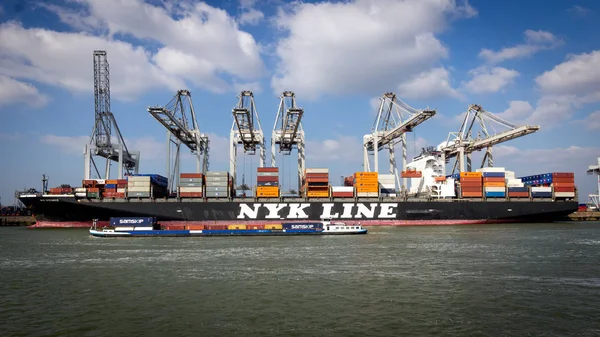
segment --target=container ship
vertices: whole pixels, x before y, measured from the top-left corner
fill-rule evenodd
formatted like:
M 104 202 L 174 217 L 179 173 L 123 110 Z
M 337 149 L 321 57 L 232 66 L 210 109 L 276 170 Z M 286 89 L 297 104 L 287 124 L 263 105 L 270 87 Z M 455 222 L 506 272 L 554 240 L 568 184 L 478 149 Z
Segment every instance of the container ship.
M 452 175 L 443 174 L 444 160 L 440 153 L 430 149 L 425 150 L 408 165 L 401 175 L 411 181 L 410 188 L 403 193 L 395 189 L 395 175 L 372 172 L 357 172 L 344 179 L 344 186 L 331 186 L 328 168 L 305 168 L 300 196 L 282 195 L 279 184 L 279 170 L 275 167 L 257 167 L 257 186 L 252 197 L 236 197 L 231 175 L 226 171 L 199 173 L 180 173 L 176 194 L 169 194 L 167 186 L 168 179 L 158 174 L 136 174 L 120 180 L 88 179 L 82 181 L 82 187 L 74 188 L 64 186 L 50 189 L 48 193 L 21 193 L 18 198 L 31 210 L 37 221 L 33 227 L 90 227 L 94 218 L 106 225 L 111 217 L 155 217 L 167 228 L 180 228 L 184 226 L 232 225 L 241 224 L 250 226 L 313 221 L 328 219 L 343 221 L 351 225 L 359 222 L 365 226 L 454 225 L 471 224 L 551 222 L 562 219 L 579 208 L 573 174 L 569 172 L 553 172 L 521 177 L 516 177 L 514 172 L 498 167 L 488 167 Z

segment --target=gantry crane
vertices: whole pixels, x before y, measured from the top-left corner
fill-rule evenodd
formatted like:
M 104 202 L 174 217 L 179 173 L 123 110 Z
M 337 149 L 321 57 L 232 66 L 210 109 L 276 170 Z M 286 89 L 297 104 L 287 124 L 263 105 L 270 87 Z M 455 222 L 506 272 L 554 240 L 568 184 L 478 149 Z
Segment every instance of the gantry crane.
M 295 93 L 291 91 L 284 91 L 280 97 L 280 102 L 272 133 L 271 142 L 271 166 L 276 168 L 276 153 L 283 155 L 290 155 L 294 147 L 297 149 L 298 161 L 298 188 L 302 187 L 302 178 L 305 168 L 305 142 L 304 133 L 301 122 L 304 112 L 303 108 L 297 107 L 296 102 Z M 275 150 L 278 145 L 278 151 Z
M 395 145 L 402 142 L 402 170 L 406 170 L 407 160 L 406 132 L 411 132 L 417 126 L 435 115 L 436 111 L 431 109 L 419 110 L 411 107 L 397 98 L 394 93 L 389 92 L 382 95 L 379 110 L 371 134 L 368 134 L 363 137 L 364 171 L 371 171 L 371 167 L 369 161 L 369 153 L 372 152 L 374 157 L 374 172 L 378 172 L 378 152 L 387 147 L 389 151 L 390 174 L 394 174 L 396 178 L 396 182 L 404 191 L 407 186 L 407 178 L 404 177 L 401 185 L 396 163 L 394 149 Z
M 596 192 L 596 194 L 590 194 L 589 196 L 590 200 L 594 205 L 596 208 L 596 210 L 600 209 L 600 157 L 598 157 L 598 160 L 597 165 L 590 165 L 587 171 L 587 174 L 590 175 L 592 174 L 597 176 L 598 188 Z
M 84 179 L 90 179 L 92 165 L 98 178 L 103 179 L 109 179 L 110 175 L 110 167 L 111 161 L 117 161 L 119 166 L 118 171 L 118 179 L 123 178 L 123 169 L 127 174 L 138 173 L 140 151 L 133 152 L 128 149 L 122 136 L 110 106 L 110 94 L 109 67 L 106 51 L 95 50 L 93 54 L 94 80 L 95 114 L 95 122 L 90 141 L 85 147 L 84 152 Z M 93 156 L 101 157 L 106 159 L 105 175 L 101 176 Z M 112 143 L 114 139 L 117 143 Z
M 468 108 L 464 119 L 458 132 L 451 132 L 446 141 L 439 149 L 444 157 L 445 164 L 452 158 L 457 157 L 455 162 L 451 174 L 458 168 L 460 173 L 464 171 L 464 156 L 467 155 L 467 171 L 471 171 L 471 153 L 486 148 L 486 152 L 481 163 L 482 168 L 487 160 L 488 166 L 493 167 L 492 146 L 536 132 L 540 127 L 536 125 L 517 126 L 485 110 L 479 105 L 475 104 L 471 104 Z M 480 124 L 481 129 L 476 138 L 472 138 L 473 128 L 476 121 Z M 492 122 L 509 130 L 499 132 L 495 129 Z
M 245 154 L 252 155 L 256 154 L 256 148 L 259 147 L 259 167 L 264 167 L 266 159 L 264 135 L 261 126 L 257 110 L 255 105 L 253 93 L 250 91 L 242 91 L 238 97 L 238 104 L 231 110 L 234 118 L 230 134 L 230 172 L 234 184 L 236 184 L 237 147 L 241 143 Z
M 186 146 L 190 149 L 191 153 L 196 155 L 196 172 L 206 173 L 209 165 L 209 141 L 208 136 L 200 132 L 193 105 L 190 91 L 186 90 L 178 90 L 174 97 L 164 107 L 158 106 L 150 107 L 147 109 L 150 114 L 167 129 L 167 166 L 166 170 L 169 180 L 169 190 L 172 192 L 179 182 L 180 158 L 180 148 L 182 144 Z M 171 146 L 174 145 L 175 151 L 173 168 L 171 166 Z

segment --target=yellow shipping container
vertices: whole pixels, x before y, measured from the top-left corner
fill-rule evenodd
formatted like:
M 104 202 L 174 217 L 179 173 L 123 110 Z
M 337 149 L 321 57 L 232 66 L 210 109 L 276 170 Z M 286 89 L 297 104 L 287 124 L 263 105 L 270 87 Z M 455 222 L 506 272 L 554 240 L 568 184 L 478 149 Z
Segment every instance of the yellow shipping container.
M 356 172 L 354 175 L 355 179 L 358 178 L 366 178 L 378 180 L 378 173 L 376 172 Z
M 461 178 L 466 177 L 470 177 L 477 178 L 482 177 L 482 172 L 461 172 L 460 175 Z
M 233 225 L 228 225 L 228 229 L 231 230 L 237 230 L 235 229 L 241 230 L 239 229 L 243 230 L 246 229 L 246 225 L 244 224 L 231 224 Z
M 257 197 L 268 198 L 277 198 L 279 197 L 279 193 L 273 193 L 257 192 Z
M 277 186 L 259 186 L 255 188 L 258 194 L 260 192 L 267 193 L 278 193 L 279 191 L 279 187 Z
M 372 188 L 360 187 L 356 187 L 356 191 L 357 193 L 372 192 L 378 192 L 378 188 Z
M 359 183 L 354 185 L 354 186 L 359 187 L 369 188 L 373 188 L 377 189 L 379 186 L 380 185 L 376 182 L 374 183 Z
M 329 197 L 329 192 L 314 192 L 308 191 L 307 193 L 307 197 L 325 197 L 325 198 Z
M 106 180 L 105 183 L 108 184 L 118 184 L 118 181 L 114 179 L 109 179 L 111 180 Z
M 485 187 L 504 187 L 506 186 L 504 182 L 484 182 L 483 185 Z
M 264 228 L 267 229 L 282 229 L 282 224 L 265 224 Z

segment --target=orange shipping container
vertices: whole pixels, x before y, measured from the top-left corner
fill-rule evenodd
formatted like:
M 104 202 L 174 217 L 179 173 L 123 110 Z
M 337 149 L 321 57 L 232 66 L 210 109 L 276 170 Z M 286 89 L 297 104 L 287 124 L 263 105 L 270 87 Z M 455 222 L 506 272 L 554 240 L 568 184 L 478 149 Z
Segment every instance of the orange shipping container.
M 504 182 L 485 182 L 482 184 L 486 187 L 504 187 L 506 186 Z
M 554 192 L 573 192 L 575 191 L 575 187 L 573 186 L 565 186 L 563 187 L 554 187 Z
M 460 175 L 461 181 L 463 177 L 476 177 L 474 178 L 480 177 L 478 178 L 482 177 L 482 173 L 480 172 L 461 172 Z
M 355 179 L 358 178 L 362 178 L 373 179 L 377 180 L 378 178 L 378 173 L 376 172 L 355 172 L 354 175 Z
M 553 185 L 555 187 L 565 187 L 574 188 L 574 183 L 570 182 L 553 182 L 552 186 Z
M 462 193 L 462 197 L 482 197 L 483 195 L 483 193 L 481 192 L 467 192 L 463 191 Z
M 498 182 L 505 183 L 505 178 L 501 177 L 483 177 L 483 181 L 484 183 L 489 182 Z
M 180 173 L 180 178 L 203 178 L 203 174 L 201 173 Z

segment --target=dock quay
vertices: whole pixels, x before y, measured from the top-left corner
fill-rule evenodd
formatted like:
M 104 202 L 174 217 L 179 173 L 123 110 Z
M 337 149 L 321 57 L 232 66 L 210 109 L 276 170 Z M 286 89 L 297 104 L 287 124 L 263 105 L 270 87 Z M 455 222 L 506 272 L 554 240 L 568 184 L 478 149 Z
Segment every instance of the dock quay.
M 30 225 L 35 224 L 36 220 L 33 216 L 0 216 L 0 226 L 26 226 Z

